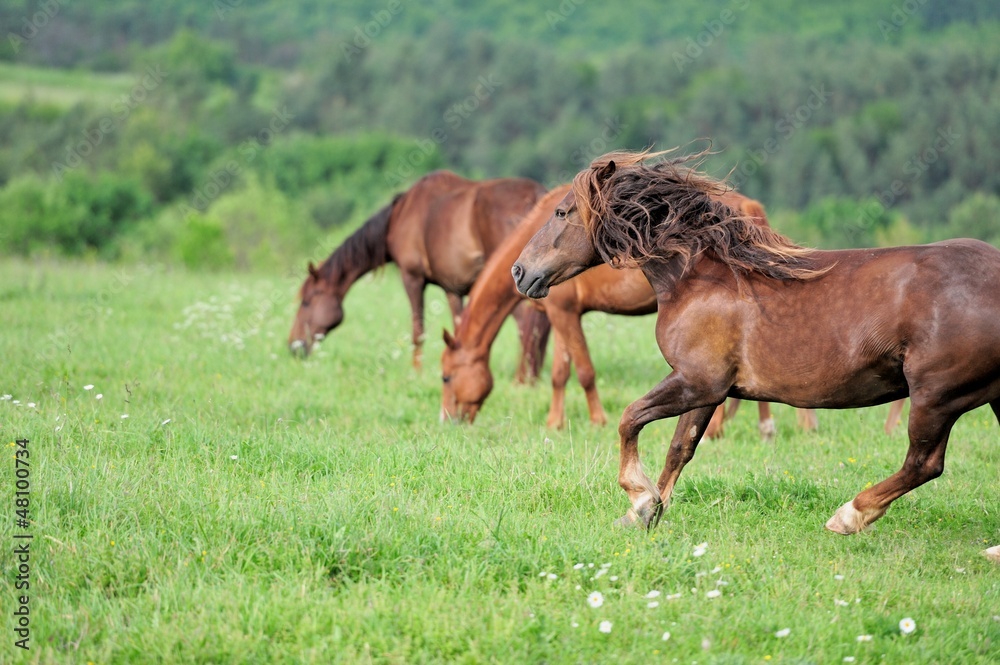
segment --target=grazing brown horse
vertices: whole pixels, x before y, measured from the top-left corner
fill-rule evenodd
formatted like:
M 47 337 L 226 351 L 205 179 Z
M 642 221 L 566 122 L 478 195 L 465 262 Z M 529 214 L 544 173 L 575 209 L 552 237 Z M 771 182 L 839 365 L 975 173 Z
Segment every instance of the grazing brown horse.
M 301 303 L 289 336 L 289 349 L 296 354 L 308 354 L 313 344 L 322 339 L 343 320 L 342 302 L 350 286 L 366 273 L 390 261 L 398 265 L 412 311 L 413 345 L 413 365 L 420 368 L 423 337 L 423 293 L 427 284 L 436 284 L 445 290 L 454 319 L 458 321 L 462 308 L 462 297 L 468 293 L 488 257 L 546 191 L 541 185 L 529 179 L 518 178 L 472 181 L 446 171 L 438 171 L 427 175 L 376 213 L 317 268 L 310 262 L 307 277 L 300 290 Z M 549 327 L 543 316 L 527 306 L 516 313 L 523 351 L 517 378 L 522 381 L 535 379 L 543 359 Z
M 960 239 L 919 246 L 821 252 L 797 246 L 771 229 L 754 224 L 714 198 L 728 186 L 685 166 L 685 159 L 647 163 L 654 154 L 614 153 L 602 157 L 575 177 L 573 188 L 541 231 L 528 243 L 512 270 L 519 290 L 533 298 L 545 297 L 550 288 L 600 263 L 641 268 L 656 293 L 658 302 L 657 339 L 672 372 L 652 390 L 626 408 L 620 422 L 620 483 L 632 502 L 622 524 L 656 525 L 683 468 L 691 459 L 714 410 L 727 396 L 781 402 L 800 407 L 827 408 L 866 407 L 910 396 L 909 447 L 902 469 L 841 506 L 825 526 L 844 535 L 858 532 L 882 516 L 896 498 L 942 474 L 951 426 L 963 414 L 988 403 L 1000 419 L 1000 252 L 977 240 Z M 653 483 L 641 468 L 637 436 L 647 423 L 680 415 L 658 483 Z
M 524 245 L 551 215 L 556 205 L 569 190 L 569 184 L 548 192 L 490 258 L 470 294 L 469 301 L 454 336 L 444 330 L 445 349 L 442 356 L 442 397 L 441 418 L 472 422 L 492 389 L 493 380 L 489 365 L 490 350 L 506 316 L 524 297 L 518 292 L 510 275 L 510 269 Z M 605 424 L 607 419 L 596 390 L 595 373 L 581 325 L 581 314 L 594 310 L 631 315 L 649 314 L 656 311 L 655 295 L 641 271 L 615 271 L 607 267 L 598 268 L 555 288 L 547 298 L 539 302 L 552 326 L 554 337 L 552 378 L 553 396 L 547 421 L 548 427 L 560 427 L 564 420 L 565 387 L 569 377 L 571 360 L 576 367 L 578 379 L 585 392 L 591 419 L 595 424 Z
M 472 422 L 492 390 L 493 380 L 489 365 L 490 350 L 506 316 L 525 297 L 518 292 L 510 275 L 512 265 L 528 241 L 551 216 L 557 205 L 572 188 L 565 184 L 547 193 L 488 260 L 470 294 L 467 306 L 453 336 L 445 329 L 443 336 L 446 345 L 442 357 L 442 395 L 441 418 Z M 656 312 L 656 296 L 641 270 L 617 270 L 601 265 L 551 289 L 547 297 L 538 302 L 551 324 L 554 335 L 552 378 L 553 394 L 546 425 L 557 429 L 565 423 L 565 387 L 569 377 L 571 364 L 576 367 L 577 378 L 585 393 L 591 422 L 602 426 L 608 421 L 596 389 L 596 375 L 582 328 L 582 314 L 591 311 L 628 315 L 644 315 Z M 763 224 L 767 223 L 763 208 L 759 203 L 734 192 L 727 192 L 720 198 Z M 760 403 L 760 431 L 767 439 L 775 433 L 774 423 L 768 403 Z M 724 407 L 720 405 L 713 423 L 705 433 L 710 438 L 721 436 Z M 799 422 L 815 430 L 815 413 L 809 409 Z

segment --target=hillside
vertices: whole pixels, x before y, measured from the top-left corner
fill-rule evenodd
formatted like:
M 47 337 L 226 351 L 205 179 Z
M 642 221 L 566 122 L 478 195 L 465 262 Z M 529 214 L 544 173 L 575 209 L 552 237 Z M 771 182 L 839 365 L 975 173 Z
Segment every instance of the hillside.
M 107 258 L 149 257 L 198 265 L 273 267 L 301 258 L 302 247 L 327 247 L 424 172 L 447 166 L 471 177 L 525 175 L 555 186 L 607 149 L 712 145 L 717 152 L 705 167 L 767 204 L 780 227 L 801 241 L 828 247 L 912 242 L 962 234 L 1000 241 L 991 221 L 1000 215 L 1000 25 L 996 3 L 868 3 L 716 2 L 632 3 L 629 9 L 569 0 L 547 7 L 505 2 L 343 3 L 216 1 L 210 5 L 180 0 L 148 6 L 136 2 L 79 4 L 0 2 L 2 24 L 15 27 L 0 57 L 0 188 L 0 253 L 94 253 Z

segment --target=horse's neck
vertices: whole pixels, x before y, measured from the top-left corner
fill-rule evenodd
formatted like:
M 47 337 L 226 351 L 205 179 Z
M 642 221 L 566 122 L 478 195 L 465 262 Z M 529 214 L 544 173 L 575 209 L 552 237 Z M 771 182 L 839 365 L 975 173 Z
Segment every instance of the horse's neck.
M 654 258 L 648 261 L 640 268 L 655 292 L 658 304 L 661 310 L 664 303 L 669 302 L 673 297 L 679 282 L 690 275 L 697 266 L 691 265 L 686 272 L 682 258 L 676 255 L 665 259 Z M 705 257 L 698 257 L 694 261 L 699 262 L 705 259 Z
M 504 275 L 488 275 L 484 272 L 478 278 L 467 306 L 462 314 L 462 319 L 455 336 L 465 348 L 478 349 L 483 355 L 487 355 L 504 321 L 522 298 L 510 278 L 504 279 Z
M 388 251 L 387 242 L 389 225 L 393 208 L 396 202 L 395 198 L 392 203 L 384 207 L 370 218 L 332 253 L 321 269 L 323 276 L 332 286 L 336 294 L 342 298 L 350 287 L 365 274 L 393 260 Z
M 366 267 L 352 266 L 348 266 L 340 264 L 332 264 L 325 278 L 330 285 L 335 295 L 342 300 L 353 284 L 366 274 L 372 270 L 374 266 Z
M 523 297 L 518 292 L 510 275 L 511 268 L 528 241 L 541 226 L 547 217 L 529 214 L 501 244 L 489 258 L 483 270 L 477 277 L 467 306 L 462 315 L 462 321 L 455 334 L 465 348 L 477 348 L 486 356 L 505 319 L 513 310 Z

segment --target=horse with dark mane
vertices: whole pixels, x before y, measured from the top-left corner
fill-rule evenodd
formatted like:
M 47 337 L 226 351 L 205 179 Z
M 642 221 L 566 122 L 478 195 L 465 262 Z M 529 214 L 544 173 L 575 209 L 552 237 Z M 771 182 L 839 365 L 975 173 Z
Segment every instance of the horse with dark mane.
M 436 284 L 446 292 L 454 320 L 458 322 L 462 309 L 462 299 L 470 290 L 488 257 L 545 192 L 544 187 L 530 179 L 516 178 L 472 181 L 446 171 L 438 171 L 425 176 L 377 212 L 318 267 L 309 262 L 307 277 L 299 291 L 300 303 L 289 337 L 289 348 L 295 354 L 308 354 L 312 346 L 340 324 L 343 318 L 342 302 L 349 288 L 364 274 L 389 262 L 397 263 L 412 310 L 413 364 L 419 369 L 424 335 L 423 312 L 423 293 L 427 284 Z M 517 377 L 521 382 L 535 379 L 543 358 L 549 327 L 543 315 L 528 306 L 515 312 L 522 344 L 522 357 Z
M 910 396 L 909 447 L 902 469 L 841 505 L 825 526 L 841 534 L 856 533 L 884 515 L 894 499 L 941 475 L 951 428 L 962 414 L 987 404 L 1000 419 L 1000 253 L 987 243 L 963 238 L 921 246 L 819 252 L 798 246 L 771 229 L 755 224 L 716 199 L 728 186 L 685 165 L 686 158 L 650 163 L 649 153 L 611 153 L 600 158 L 575 177 L 573 187 L 547 223 L 527 245 L 512 270 L 518 289 L 530 297 L 543 298 L 551 287 L 601 263 L 642 269 L 658 299 L 657 340 L 672 371 L 662 382 L 626 409 L 620 422 L 620 483 L 632 502 L 622 524 L 656 525 L 683 468 L 692 458 L 715 408 L 728 396 L 787 403 L 793 406 L 834 409 L 872 406 Z M 653 483 L 641 468 L 638 451 L 638 434 L 649 422 L 680 415 L 658 483 Z
M 505 318 L 525 296 L 519 293 L 510 277 L 511 267 L 529 240 L 551 216 L 556 206 L 571 189 L 569 184 L 554 189 L 544 196 L 491 256 L 471 292 L 461 321 L 456 327 L 454 335 L 444 330 L 445 348 L 442 355 L 442 394 L 441 419 L 473 422 L 492 389 L 493 379 L 489 364 L 491 347 Z M 565 422 L 565 391 L 571 367 L 575 366 L 577 378 L 585 394 L 591 422 L 601 426 L 608 421 L 596 388 L 596 374 L 583 330 L 582 315 L 591 311 L 633 316 L 649 314 L 656 312 L 656 296 L 640 270 L 617 270 L 601 265 L 552 288 L 547 297 L 536 302 L 551 323 L 554 339 L 552 370 L 552 396 L 547 422 L 547 427 L 560 428 Z M 721 199 L 767 225 L 763 207 L 758 202 L 734 192 L 727 192 Z M 761 402 L 759 406 L 759 430 L 766 439 L 776 434 L 769 403 Z M 705 433 L 709 439 L 723 434 L 724 409 L 721 405 Z M 806 429 L 816 429 L 815 411 L 799 411 L 799 424 Z M 734 399 L 728 415 L 732 415 L 739 402 Z

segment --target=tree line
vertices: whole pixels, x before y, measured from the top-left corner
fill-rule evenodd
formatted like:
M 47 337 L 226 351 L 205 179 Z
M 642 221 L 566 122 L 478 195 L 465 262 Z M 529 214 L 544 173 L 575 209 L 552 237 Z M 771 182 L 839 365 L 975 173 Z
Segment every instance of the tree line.
M 319 253 L 425 172 L 446 166 L 471 177 L 527 175 L 554 187 L 606 150 L 654 148 L 714 149 L 703 167 L 766 204 L 778 227 L 799 241 L 829 247 L 915 242 L 962 234 L 997 242 L 1000 200 L 1000 41 L 991 2 L 954 2 L 947 11 L 930 2 L 854 3 L 825 7 L 811 18 L 784 2 L 683 3 L 685 19 L 671 22 L 640 2 L 633 11 L 650 19 L 628 33 L 607 7 L 569 0 L 530 11 L 515 3 L 491 2 L 468 14 L 434 15 L 427 5 L 345 3 L 333 28 L 307 13 L 312 4 L 217 0 L 213 19 L 201 3 L 167 2 L 147 15 L 127 4 L 0 3 L 6 25 L 19 26 L 0 74 L 23 71 L 39 79 L 62 55 L 46 48 L 53 32 L 72 38 L 79 26 L 105 26 L 102 36 L 119 34 L 116 21 L 132 21 L 129 41 L 95 47 L 80 42 L 76 56 L 88 67 L 69 70 L 46 94 L 4 95 L 0 89 L 0 253 L 96 254 L 110 259 L 155 256 L 196 266 L 273 267 L 307 253 Z M 16 16 L 41 24 L 33 37 Z M 533 25 L 512 38 L 512 28 Z M 510 11 L 489 16 L 487 7 Z

